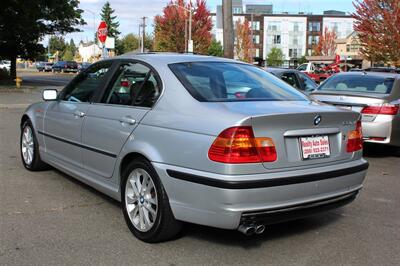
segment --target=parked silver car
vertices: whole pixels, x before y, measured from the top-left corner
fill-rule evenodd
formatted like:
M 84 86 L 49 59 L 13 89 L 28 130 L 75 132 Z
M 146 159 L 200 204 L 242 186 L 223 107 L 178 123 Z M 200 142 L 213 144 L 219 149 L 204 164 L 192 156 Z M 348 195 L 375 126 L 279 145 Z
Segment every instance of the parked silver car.
M 352 201 L 362 187 L 368 164 L 362 157 L 361 131 L 358 113 L 312 102 L 307 97 L 276 77 L 254 66 L 232 60 L 205 56 L 166 54 L 142 54 L 117 57 L 96 63 L 80 74 L 58 94 L 53 90 L 45 90 L 43 94 L 44 102 L 34 104 L 27 109 L 21 120 L 21 155 L 24 166 L 29 170 L 39 170 L 49 164 L 120 201 L 127 225 L 135 236 L 146 242 L 162 241 L 174 237 L 180 229 L 182 221 L 228 229 L 237 229 L 246 234 L 263 233 L 266 224 L 293 219 L 343 205 Z
M 399 111 L 400 101 L 400 74 L 393 73 L 371 72 L 351 72 L 336 74 L 329 79 L 316 90 L 312 92 L 311 96 L 319 101 L 331 104 L 358 112 L 362 114 L 362 120 L 363 136 L 365 141 L 375 143 L 386 144 L 400 147 L 400 115 Z

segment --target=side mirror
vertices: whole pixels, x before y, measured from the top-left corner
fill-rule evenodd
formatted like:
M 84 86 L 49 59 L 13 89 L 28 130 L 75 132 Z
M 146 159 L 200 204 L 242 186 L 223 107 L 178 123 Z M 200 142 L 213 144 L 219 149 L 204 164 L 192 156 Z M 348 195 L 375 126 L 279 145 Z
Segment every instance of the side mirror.
M 57 100 L 58 92 L 56 89 L 45 89 L 42 94 L 42 97 L 44 101 L 52 101 Z

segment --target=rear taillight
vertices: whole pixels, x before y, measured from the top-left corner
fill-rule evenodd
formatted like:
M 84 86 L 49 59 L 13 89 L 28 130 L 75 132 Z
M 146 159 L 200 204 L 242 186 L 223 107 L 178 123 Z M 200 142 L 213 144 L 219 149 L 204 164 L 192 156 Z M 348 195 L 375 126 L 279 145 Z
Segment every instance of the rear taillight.
M 249 163 L 272 162 L 277 159 L 277 155 L 274 143 L 271 138 L 263 137 L 255 137 L 251 126 L 241 126 L 239 127 L 234 127 L 224 130 L 215 140 L 209 150 L 208 155 L 210 160 L 223 163 Z
M 356 129 L 349 132 L 348 133 L 348 137 L 347 144 L 346 148 L 347 152 L 354 152 L 362 149 L 363 147 L 362 130 L 361 121 L 357 121 L 356 125 Z
M 395 115 L 397 114 L 399 109 L 399 105 L 388 104 L 385 104 L 381 105 L 375 105 L 364 107 L 361 112 L 363 114 L 376 114 L 391 115 Z

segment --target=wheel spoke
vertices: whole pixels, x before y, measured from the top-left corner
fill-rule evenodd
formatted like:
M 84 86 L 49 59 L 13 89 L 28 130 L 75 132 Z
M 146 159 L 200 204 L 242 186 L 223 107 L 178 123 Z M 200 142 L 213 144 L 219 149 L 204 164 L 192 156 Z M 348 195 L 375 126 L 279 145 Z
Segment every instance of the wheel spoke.
M 146 207 L 144 208 L 153 215 L 154 218 L 156 214 L 156 211 L 153 209 L 152 209 L 151 205 L 149 206 L 145 204 L 142 206 Z
M 147 201 L 152 204 L 157 205 L 157 203 L 155 199 L 154 200 L 151 196 L 145 199 L 147 200 Z
M 130 179 L 130 184 L 133 190 L 134 195 L 137 197 L 139 196 L 139 192 L 135 183 L 136 183 L 134 179 Z
M 150 219 L 149 214 L 149 213 L 148 209 L 144 208 L 143 211 L 145 223 L 149 226 L 151 226 L 153 224 Z M 153 215 L 152 217 L 154 217 Z
M 136 210 L 137 212 L 138 207 L 137 203 L 136 205 L 134 204 L 130 204 L 128 205 L 127 206 L 127 212 L 131 215 L 132 219 L 135 215 Z
M 143 210 L 144 209 L 139 207 L 139 218 L 140 228 L 142 229 L 146 229 L 145 224 Z
M 127 203 L 129 204 L 133 204 L 137 203 L 137 199 L 133 193 L 133 192 L 132 190 L 132 194 L 127 194 Z
M 142 188 L 142 184 L 140 180 L 141 174 L 138 170 L 136 173 L 136 178 L 135 182 L 138 192 L 141 192 Z

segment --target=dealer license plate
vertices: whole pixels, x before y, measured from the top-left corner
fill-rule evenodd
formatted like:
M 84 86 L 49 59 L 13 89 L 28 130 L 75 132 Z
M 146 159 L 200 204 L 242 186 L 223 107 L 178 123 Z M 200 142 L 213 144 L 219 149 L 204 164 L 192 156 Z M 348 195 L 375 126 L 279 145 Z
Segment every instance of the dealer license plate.
M 301 148 L 302 154 L 302 158 L 305 160 L 310 159 L 325 158 L 330 156 L 330 151 L 329 140 L 328 136 L 324 135 L 324 136 L 302 137 L 300 139 Z

